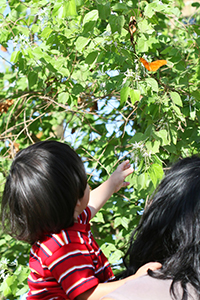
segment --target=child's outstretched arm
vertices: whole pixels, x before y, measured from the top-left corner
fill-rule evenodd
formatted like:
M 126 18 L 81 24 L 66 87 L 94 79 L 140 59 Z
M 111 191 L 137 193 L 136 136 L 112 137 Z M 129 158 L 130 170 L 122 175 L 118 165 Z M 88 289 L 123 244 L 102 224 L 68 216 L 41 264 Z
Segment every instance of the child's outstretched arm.
M 121 286 L 128 281 L 136 278 L 146 274 L 148 270 L 149 269 L 153 270 L 153 271 L 161 268 L 162 266 L 160 263 L 156 262 L 150 262 L 141 267 L 135 274 L 128 277 L 124 279 L 116 281 L 105 283 L 99 283 L 96 287 L 92 288 L 76 297 L 75 300 L 98 300 L 109 293 L 114 291 L 116 289 Z
M 112 195 L 114 193 L 120 190 L 120 188 L 125 187 L 129 185 L 129 182 L 124 182 L 125 178 L 133 172 L 133 168 L 131 166 L 128 159 L 127 161 L 122 162 L 117 168 L 111 175 L 108 180 L 107 180 L 98 187 L 95 189 L 91 191 L 88 205 L 91 211 L 91 218 L 95 216 L 95 215 L 106 202 Z

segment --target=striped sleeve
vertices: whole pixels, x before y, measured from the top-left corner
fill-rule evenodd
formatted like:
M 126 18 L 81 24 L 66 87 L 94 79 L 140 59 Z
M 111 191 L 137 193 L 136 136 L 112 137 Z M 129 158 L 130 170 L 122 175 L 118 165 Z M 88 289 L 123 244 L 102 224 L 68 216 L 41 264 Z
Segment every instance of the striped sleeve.
M 51 256 L 44 262 L 53 276 L 62 287 L 66 294 L 69 299 L 75 299 L 79 295 L 93 287 L 97 286 L 99 283 L 99 279 L 95 277 L 95 268 L 89 252 L 84 245 L 74 243 L 73 245 L 71 244 L 65 245 L 59 249 Z
M 87 208 L 78 216 L 78 222 L 81 224 L 85 224 L 89 223 L 89 222 L 91 218 L 91 212 L 89 207 L 85 207 Z

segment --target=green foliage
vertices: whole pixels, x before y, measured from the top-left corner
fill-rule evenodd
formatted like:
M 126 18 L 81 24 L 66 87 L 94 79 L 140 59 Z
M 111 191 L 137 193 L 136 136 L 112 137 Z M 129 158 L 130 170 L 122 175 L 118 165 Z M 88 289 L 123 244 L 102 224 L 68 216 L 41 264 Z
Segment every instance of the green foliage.
M 16 297 L 22 295 L 27 292 L 28 288 L 27 287 L 27 279 L 29 272 L 28 263 L 29 253 L 30 247 L 26 244 L 19 242 L 17 242 L 12 238 L 8 235 L 1 235 L 0 244 L 0 277 L 1 283 L 0 290 L 0 294 L 4 295 L 8 299 L 16 299 Z
M 92 188 L 96 187 L 112 173 L 120 159 L 129 158 L 136 172 L 129 177 L 130 189 L 123 189 L 113 196 L 93 220 L 93 232 L 112 264 L 116 264 L 123 255 L 130 233 L 137 225 L 146 200 L 162 178 L 166 168 L 178 158 L 198 153 L 200 138 L 199 122 L 200 118 L 200 94 L 199 89 L 200 67 L 200 16 L 197 9 L 191 16 L 185 17 L 181 12 L 184 2 L 167 0 L 161 2 L 157 0 L 147 1 L 136 1 L 98 0 L 94 1 L 82 0 L 26 0 L 22 1 L 12 0 L 8 1 L 9 9 L 6 0 L 0 0 L 0 42 L 1 46 L 0 57 L 5 59 L 3 65 L 4 69 L 0 74 L 0 147 L 1 151 L 0 176 L 0 192 L 1 194 L 11 161 L 17 151 L 39 140 L 54 139 L 67 142 L 73 146 L 86 163 L 89 181 Z M 16 299 L 20 292 L 27 289 L 26 281 L 29 246 L 15 241 L 8 236 L 1 234 L 0 243 L 0 276 L 1 285 L 0 292 L 8 299 Z M 155 72 L 148 72 L 140 61 L 141 56 L 149 62 L 164 58 L 168 63 Z M 137 21 L 134 26 L 129 25 L 131 16 Z M 198 8 L 198 3 L 194 3 L 193 8 Z

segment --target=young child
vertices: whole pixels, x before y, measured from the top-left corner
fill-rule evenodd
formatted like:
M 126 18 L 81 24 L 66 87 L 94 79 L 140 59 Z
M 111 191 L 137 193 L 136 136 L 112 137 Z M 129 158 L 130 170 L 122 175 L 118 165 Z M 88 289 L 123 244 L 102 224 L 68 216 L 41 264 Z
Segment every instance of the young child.
M 149 267 L 155 269 L 161 267 L 157 263 L 144 266 L 138 273 L 120 281 L 113 281 L 114 276 L 107 260 L 95 241 L 90 230 L 89 222 L 110 197 L 113 193 L 118 191 L 121 187 L 126 187 L 129 183 L 124 181 L 126 177 L 133 172 L 128 161 L 122 162 L 109 179 L 91 192 L 87 183 L 87 176 L 81 159 L 68 145 L 54 141 L 46 141 L 34 144 L 19 152 L 14 159 L 5 187 L 2 202 L 2 217 L 5 228 L 9 223 L 11 235 L 20 240 L 29 242 L 32 246 L 30 254 L 29 266 L 31 271 L 28 282 L 30 288 L 27 299 L 57 299 L 96 300 L 120 286 L 130 279 L 145 273 Z

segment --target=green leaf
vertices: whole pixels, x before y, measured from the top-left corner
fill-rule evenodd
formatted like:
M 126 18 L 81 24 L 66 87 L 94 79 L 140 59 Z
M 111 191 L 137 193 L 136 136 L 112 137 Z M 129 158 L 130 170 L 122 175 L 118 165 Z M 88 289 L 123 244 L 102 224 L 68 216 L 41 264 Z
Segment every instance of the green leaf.
M 91 40 L 82 36 L 79 36 L 77 40 L 76 41 L 75 46 L 76 44 L 76 49 L 80 52 L 84 51 L 83 50 L 90 41 Z
M 52 57 L 52 65 L 53 65 L 55 69 L 60 70 L 60 68 L 64 66 L 66 60 L 64 58 L 60 57 L 56 59 L 53 59 Z
M 45 39 L 47 39 L 52 32 L 53 30 L 49 27 L 45 27 L 41 34 L 41 38 L 42 37 Z
M 183 105 L 180 95 L 176 92 L 170 92 L 170 94 L 171 98 L 174 103 L 175 104 L 179 106 L 183 107 Z
M 20 30 L 22 34 L 28 37 L 30 33 L 30 30 L 28 28 L 24 27 L 21 26 Z M 19 27 L 18 28 L 19 30 Z
M 28 81 L 29 89 L 31 89 L 36 83 L 38 79 L 38 73 L 34 72 L 29 72 L 28 75 Z
M 93 10 L 89 12 L 85 15 L 85 16 L 83 20 L 83 25 L 84 27 L 85 23 L 92 21 L 94 21 L 98 20 L 98 10 Z
M 27 77 L 23 76 L 25 77 L 21 77 L 17 82 L 17 86 L 20 90 L 24 91 L 23 90 L 27 89 L 28 86 Z
M 85 61 L 85 63 L 89 64 L 89 65 L 94 63 L 96 60 L 98 56 L 99 52 L 98 51 L 94 51 L 90 53 L 89 53 L 86 58 Z
M 111 15 L 109 19 L 109 23 L 111 28 L 112 33 L 119 32 L 117 33 L 121 34 L 123 26 L 124 26 L 125 20 L 124 16 L 122 14 L 121 16 Z
M 127 100 L 129 95 L 130 89 L 130 87 L 125 86 L 123 87 L 122 88 L 120 92 L 120 100 L 121 104 L 127 103 L 126 102 Z
M 109 262 L 112 264 L 116 263 L 115 264 L 122 258 L 123 255 L 124 257 L 124 253 L 118 249 L 114 249 L 116 250 L 112 253 L 110 259 L 109 257 Z
M 154 15 L 156 11 L 155 9 L 156 5 L 153 1 L 153 3 L 147 4 L 144 10 L 144 15 L 150 18 L 152 18 L 153 14 Z
M 121 224 L 121 217 L 116 217 L 114 220 L 114 228 L 116 228 L 120 226 Z
M 168 137 L 168 132 L 164 129 L 161 130 L 156 132 L 153 134 L 157 137 L 155 138 L 160 138 L 161 140 L 161 144 L 162 146 L 167 145 L 171 144 L 170 143 L 170 141 Z
M 145 36 L 143 35 L 142 34 L 140 38 L 138 38 L 137 44 L 138 50 L 140 53 L 147 52 L 149 48 L 148 42 Z
M 161 165 L 154 163 L 156 164 L 152 164 L 148 170 L 149 175 L 153 183 L 154 187 L 155 188 L 156 188 L 159 182 L 163 177 L 164 173 Z
M 103 218 L 103 213 L 102 212 L 98 212 L 95 217 L 95 221 L 99 223 L 105 223 L 104 216 Z
M 83 0 L 76 0 L 75 3 L 76 1 L 76 5 L 77 7 L 83 5 L 84 1 L 83 3 Z
M 110 7 L 110 3 L 108 2 L 109 3 L 97 5 L 99 16 L 100 19 L 105 20 L 109 17 L 111 12 Z
M 140 90 L 134 89 L 136 90 L 130 89 L 129 91 L 132 104 L 133 104 L 134 106 L 135 102 L 140 101 Z
M 146 145 L 147 151 L 153 154 L 158 153 L 159 153 L 159 150 L 161 142 L 158 140 L 153 141 L 155 142 L 149 141 L 147 141 L 145 145 Z
M 129 219 L 125 217 L 122 217 L 121 220 L 121 224 L 124 228 L 128 230 L 129 224 Z
M 172 7 L 170 12 L 172 13 L 177 17 L 179 17 L 181 14 L 181 12 L 179 8 L 177 7 Z
M 140 132 L 136 132 L 130 140 L 129 143 L 133 143 L 143 141 L 145 141 L 147 137 L 146 138 L 146 134 L 145 136 L 144 134 Z
M 31 53 L 33 54 L 31 55 L 34 55 L 36 59 L 41 59 L 39 58 L 43 57 L 44 54 L 43 53 L 40 47 L 35 47 L 37 48 L 32 49 Z
M 59 73 L 63 75 L 65 78 L 69 76 L 70 75 L 70 71 L 66 68 L 65 67 L 61 67 L 59 70 Z
M 139 192 L 141 189 L 145 188 L 146 182 L 146 175 L 147 174 L 143 173 L 137 176 L 137 188 Z
M 124 3 L 116 3 L 113 7 L 112 5 L 112 9 L 115 11 L 121 11 L 125 13 L 129 10 L 128 6 Z
M 23 288 L 19 288 L 21 289 L 16 292 L 16 296 L 21 296 L 27 293 L 29 288 L 27 287 L 29 286 L 24 286 Z
M 61 2 L 59 2 L 55 3 L 55 4 L 52 11 L 52 16 L 58 16 L 60 14 L 60 10 L 62 10 L 61 14 L 62 12 L 63 14 L 63 7 Z
M 145 81 L 150 87 L 151 85 L 152 90 L 156 92 L 158 92 L 158 90 L 159 90 L 157 81 L 153 78 L 146 78 Z
M 14 295 L 16 293 L 17 287 L 17 277 L 14 275 L 10 276 L 8 276 L 2 284 L 3 292 L 4 296 Z
M 38 25 L 34 24 L 31 26 L 31 32 L 35 34 L 36 32 L 37 34 L 40 29 Z
M 196 111 L 194 110 L 195 111 L 191 111 L 190 114 L 190 118 L 193 120 L 195 120 L 196 116 Z
M 180 108 L 175 105 L 172 105 L 171 107 L 177 115 L 178 116 L 182 117 L 182 114 Z
M 82 85 L 77 83 L 78 84 L 75 84 L 72 90 L 72 93 L 76 95 L 79 95 L 82 91 L 83 93 L 83 86 Z
M 145 34 L 149 33 L 147 34 L 151 34 L 155 31 L 154 30 L 151 25 L 151 23 L 150 25 L 146 19 L 144 19 L 138 23 L 138 27 L 141 33 L 145 33 Z
M 200 3 L 199 2 L 195 2 L 191 4 L 194 8 L 195 7 L 199 8 L 200 7 Z
M 73 16 L 77 14 L 76 9 L 76 1 L 74 0 L 68 0 L 64 2 L 64 12 L 63 17 Z
M 12 294 L 12 291 L 10 285 L 7 285 L 9 284 L 5 281 L 7 280 L 3 281 L 3 283 L 1 283 L 1 287 L 0 288 L 3 293 L 4 296 L 6 297 Z
M 20 52 L 21 51 L 13 51 L 11 55 L 11 59 L 10 57 L 11 62 L 16 63 L 18 59 Z
M 110 243 L 105 243 L 107 244 L 104 243 L 101 247 L 101 249 L 107 258 L 108 257 L 109 257 L 113 251 L 117 250 L 116 249 L 114 245 Z
M 65 92 L 61 92 L 60 94 L 59 92 L 58 98 L 58 102 L 64 104 L 66 104 L 68 101 L 69 97 L 69 93 Z

